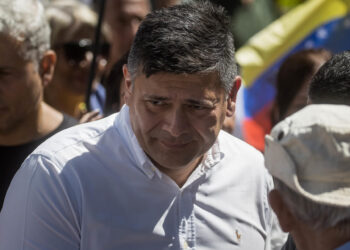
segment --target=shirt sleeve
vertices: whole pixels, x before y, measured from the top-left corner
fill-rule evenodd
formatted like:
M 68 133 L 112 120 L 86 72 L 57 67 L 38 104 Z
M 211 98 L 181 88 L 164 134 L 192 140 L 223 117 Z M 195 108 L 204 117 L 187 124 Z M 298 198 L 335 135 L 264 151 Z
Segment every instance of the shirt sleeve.
M 61 172 L 48 158 L 38 155 L 31 155 L 24 163 L 13 179 L 7 192 L 4 204 L 0 214 L 0 250 L 7 250 L 11 249 L 16 250 L 32 249 L 41 250 L 75 250 L 79 249 L 80 241 L 80 224 L 78 214 L 74 205 L 70 202 L 69 193 L 62 177 Z

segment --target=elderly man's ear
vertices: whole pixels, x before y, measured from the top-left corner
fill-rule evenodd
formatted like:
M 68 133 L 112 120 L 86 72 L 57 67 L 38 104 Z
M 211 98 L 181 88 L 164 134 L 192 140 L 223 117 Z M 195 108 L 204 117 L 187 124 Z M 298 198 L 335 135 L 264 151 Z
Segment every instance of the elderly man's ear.
M 227 102 L 226 116 L 229 117 L 233 116 L 235 112 L 235 107 L 236 99 L 238 91 L 241 86 L 241 81 L 242 81 L 240 76 L 236 76 L 233 86 L 229 94 Z
M 296 224 L 296 220 L 295 216 L 291 213 L 287 205 L 282 198 L 281 194 L 278 190 L 274 189 L 269 194 L 269 202 L 279 221 L 281 227 L 284 232 L 290 232 L 295 228 Z
M 40 76 L 42 80 L 43 87 L 46 87 L 51 81 L 53 77 L 54 71 L 55 66 L 57 58 L 56 54 L 53 50 L 50 50 L 46 51 L 41 61 L 40 60 L 39 70 Z

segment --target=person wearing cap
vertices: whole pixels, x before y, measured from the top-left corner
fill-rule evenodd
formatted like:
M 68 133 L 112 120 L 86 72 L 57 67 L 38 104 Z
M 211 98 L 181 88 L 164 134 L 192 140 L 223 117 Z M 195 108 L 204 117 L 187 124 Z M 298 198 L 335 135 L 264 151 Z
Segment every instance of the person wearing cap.
M 45 19 L 43 8 L 39 1 L 31 0 L 1 0 L 0 5 L 0 126 L 0 158 L 2 159 L 0 171 L 0 209 L 12 178 L 26 157 L 39 145 L 48 138 L 59 131 L 76 124 L 76 120 L 56 110 L 43 101 L 43 89 L 51 83 L 56 59 L 56 54 L 50 48 L 50 33 L 49 26 Z
M 339 247 L 347 247 L 350 240 L 350 107 L 344 105 L 314 104 L 306 107 L 277 124 L 273 129 L 270 135 L 266 135 L 265 165 L 274 179 L 275 187 L 269 194 L 269 201 L 279 220 L 282 229 L 292 235 L 298 250 L 307 250 L 311 249 L 326 250 L 335 249 Z
M 234 47 L 228 19 L 223 9 L 207 2 L 178 5 L 154 11 L 143 20 L 135 37 L 128 59 L 127 65 L 123 67 L 126 103 L 119 112 L 101 120 L 76 126 L 61 133 L 43 144 L 29 156 L 11 184 L 4 207 L 0 214 L 0 249 L 19 249 L 23 248 L 60 250 L 131 249 L 135 250 L 176 249 L 260 250 L 269 248 L 273 214 L 266 198 L 274 183 L 264 166 L 262 154 L 244 142 L 221 130 L 226 116 L 233 116 L 235 108 L 235 98 L 241 82 L 234 56 Z
M 333 104 L 350 105 L 350 73 L 348 67 L 350 64 L 350 51 L 345 51 L 338 54 L 333 55 L 317 72 L 311 80 L 311 81 L 308 93 L 308 102 L 315 104 Z M 289 235 L 288 239 L 284 245 L 282 250 L 296 250 L 295 244 L 292 237 Z

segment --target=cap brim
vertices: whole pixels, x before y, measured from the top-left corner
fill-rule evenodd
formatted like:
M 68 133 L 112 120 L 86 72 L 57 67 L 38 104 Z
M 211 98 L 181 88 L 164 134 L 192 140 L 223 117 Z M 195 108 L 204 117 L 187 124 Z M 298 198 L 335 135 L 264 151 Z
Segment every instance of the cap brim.
M 265 165 L 271 175 L 280 180 L 286 185 L 293 190 L 304 197 L 317 203 L 328 205 L 345 207 L 350 206 L 350 187 L 340 184 L 333 184 L 317 181 L 318 182 L 312 181 L 299 180 L 296 167 L 294 161 L 280 144 L 269 135 L 265 137 L 266 146 L 265 149 Z

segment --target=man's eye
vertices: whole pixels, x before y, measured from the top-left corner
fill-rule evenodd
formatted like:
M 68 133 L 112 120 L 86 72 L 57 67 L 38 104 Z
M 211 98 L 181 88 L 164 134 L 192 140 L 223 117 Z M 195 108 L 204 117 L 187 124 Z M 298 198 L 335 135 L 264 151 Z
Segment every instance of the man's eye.
M 190 105 L 190 108 L 197 110 L 201 110 L 205 109 L 205 107 L 198 105 Z
M 192 104 L 187 106 L 190 107 L 188 108 L 195 110 L 204 110 L 209 109 L 209 107 L 202 105 L 198 105 Z
M 156 100 L 149 100 L 148 102 L 153 105 L 156 106 L 160 106 L 165 105 L 165 102 L 164 101 Z

